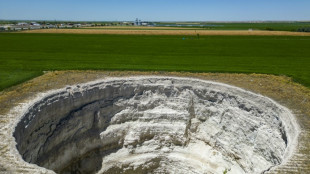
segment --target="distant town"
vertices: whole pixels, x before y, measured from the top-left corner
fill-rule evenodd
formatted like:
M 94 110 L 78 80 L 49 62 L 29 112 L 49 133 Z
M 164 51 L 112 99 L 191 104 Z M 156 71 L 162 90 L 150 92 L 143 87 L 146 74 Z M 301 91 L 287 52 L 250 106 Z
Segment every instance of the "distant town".
M 0 31 L 10 31 L 29 30 L 43 29 L 62 28 L 71 28 L 88 27 L 109 26 L 154 26 L 157 24 L 153 22 L 151 22 L 143 21 L 137 18 L 135 21 L 131 21 L 113 22 L 79 22 L 51 21 L 30 21 L 32 22 L 26 21 L 7 21 L 0 23 Z

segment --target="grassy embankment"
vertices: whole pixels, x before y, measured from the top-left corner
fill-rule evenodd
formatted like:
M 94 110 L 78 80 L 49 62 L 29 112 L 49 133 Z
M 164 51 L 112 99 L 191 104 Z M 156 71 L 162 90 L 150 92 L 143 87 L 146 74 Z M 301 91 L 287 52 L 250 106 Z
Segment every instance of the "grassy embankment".
M 140 70 L 147 71 L 151 70 L 164 71 L 220 72 L 247 73 L 262 73 L 292 76 L 297 81 L 309 87 L 310 87 L 310 37 L 284 36 L 200 36 L 200 38 L 186 36 L 186 40 L 181 36 L 154 36 L 124 35 L 98 35 L 56 34 L 36 34 L 14 33 L 0 33 L 0 90 L 1 90 L 39 75 L 44 71 L 51 70 L 132 70 Z

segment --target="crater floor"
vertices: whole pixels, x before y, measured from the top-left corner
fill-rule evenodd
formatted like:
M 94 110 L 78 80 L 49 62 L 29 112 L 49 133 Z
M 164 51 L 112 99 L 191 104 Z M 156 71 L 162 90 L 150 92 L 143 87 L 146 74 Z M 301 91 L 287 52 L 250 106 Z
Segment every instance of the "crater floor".
M 146 77 L 116 78 L 103 80 L 52 91 L 30 103 L 26 111 L 21 114 L 21 118 L 15 129 L 14 136 L 16 140 L 16 147 L 24 160 L 59 173 L 174 173 L 222 173 L 226 171 L 230 173 L 263 173 L 278 165 L 282 164 L 290 158 L 298 133 L 298 126 L 289 110 L 268 98 L 229 85 L 189 78 L 162 77 L 148 76 Z

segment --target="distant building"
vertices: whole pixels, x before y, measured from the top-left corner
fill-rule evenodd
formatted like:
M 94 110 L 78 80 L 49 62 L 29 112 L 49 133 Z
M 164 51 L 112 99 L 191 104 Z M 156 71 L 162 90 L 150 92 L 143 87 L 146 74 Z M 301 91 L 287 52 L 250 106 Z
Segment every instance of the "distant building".
M 155 25 L 153 23 L 149 22 L 142 21 L 137 18 L 136 19 L 134 23 L 135 26 L 148 26 Z
M 81 27 L 81 24 L 75 24 L 72 26 L 77 27 Z
M 29 23 L 21 22 L 16 25 L 20 26 L 24 26 L 29 25 L 27 24 Z
M 11 30 L 13 28 L 13 24 L 8 24 L 0 27 L 4 28 L 4 30 Z
M 135 22 L 129 22 L 125 21 L 120 24 L 122 25 L 128 25 L 126 26 L 131 25 L 135 25 Z
M 41 25 L 35 22 L 31 22 L 30 25 L 35 26 L 39 26 Z

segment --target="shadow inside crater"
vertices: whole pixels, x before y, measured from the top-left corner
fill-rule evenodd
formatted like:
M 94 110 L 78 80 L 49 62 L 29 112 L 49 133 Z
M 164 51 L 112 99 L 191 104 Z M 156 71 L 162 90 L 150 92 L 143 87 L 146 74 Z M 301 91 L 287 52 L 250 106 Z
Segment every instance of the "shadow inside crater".
M 112 153 L 118 152 L 117 151 L 121 148 L 111 146 L 110 149 L 104 148 L 106 149 L 99 149 L 101 148 L 91 150 L 91 151 L 76 159 L 73 159 L 71 163 L 67 166 L 65 168 L 58 170 L 60 171 L 54 171 L 60 174 L 90 174 L 97 173 L 102 167 L 102 165 L 103 157 Z

